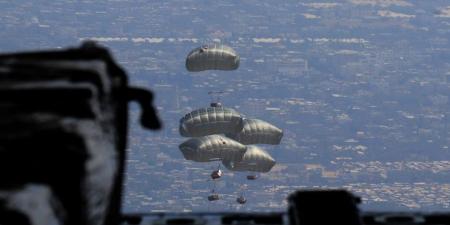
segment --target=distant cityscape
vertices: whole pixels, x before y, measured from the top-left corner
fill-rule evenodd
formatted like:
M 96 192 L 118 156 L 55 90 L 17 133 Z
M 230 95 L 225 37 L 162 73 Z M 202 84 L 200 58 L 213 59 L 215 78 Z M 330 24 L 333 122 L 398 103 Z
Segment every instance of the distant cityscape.
M 364 210 L 441 211 L 450 210 L 450 101 L 450 3 L 445 0 L 422 1 L 418 0 L 346 0 L 334 2 L 292 1 L 279 2 L 254 0 L 240 2 L 222 1 L 212 4 L 207 0 L 167 1 L 44 1 L 39 3 L 23 1 L 0 1 L 0 51 L 5 52 L 75 46 L 84 40 L 94 40 L 110 49 L 119 63 L 130 74 L 130 84 L 151 89 L 156 93 L 156 104 L 164 124 L 164 130 L 153 133 L 141 129 L 138 122 L 139 108 L 131 104 L 127 167 L 123 211 L 130 212 L 175 211 L 281 211 L 286 209 L 286 196 L 295 190 L 305 188 L 345 188 L 362 197 Z M 216 188 L 223 199 L 209 203 L 206 198 L 213 184 L 207 179 L 218 163 L 197 163 L 185 160 L 177 146 L 185 139 L 178 134 L 179 118 L 192 110 L 209 105 L 210 99 L 207 93 L 214 90 L 223 90 L 222 103 L 245 115 L 271 122 L 284 130 L 284 136 L 280 146 L 262 146 L 278 161 L 272 171 L 253 181 L 245 180 L 246 173 L 225 171 Z M 212 42 L 227 43 L 241 55 L 241 66 L 234 72 L 213 71 L 190 73 L 185 70 L 185 58 L 189 51 L 203 44 Z M 241 206 L 234 201 L 241 192 L 248 198 L 247 204 Z

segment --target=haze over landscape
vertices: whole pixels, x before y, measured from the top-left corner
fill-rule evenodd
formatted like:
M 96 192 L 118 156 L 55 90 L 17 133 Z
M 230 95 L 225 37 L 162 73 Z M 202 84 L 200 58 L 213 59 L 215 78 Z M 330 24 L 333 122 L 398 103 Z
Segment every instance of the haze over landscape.
M 152 89 L 156 94 L 156 103 L 165 128 L 155 134 L 141 129 L 136 121 L 140 112 L 135 105 L 131 105 L 127 169 L 123 208 L 125 212 L 174 211 L 285 211 L 287 195 L 298 188 L 345 188 L 362 197 L 364 210 L 448 210 L 450 206 L 450 134 L 449 130 L 450 58 L 450 3 L 445 0 L 422 1 L 397 0 L 287 1 L 224 1 L 216 2 L 191 0 L 181 1 L 42 1 L 0 1 L 0 51 L 4 52 L 77 46 L 84 40 L 94 40 L 110 49 L 119 63 L 129 74 L 131 84 Z M 210 203 L 206 199 L 213 184 L 206 179 L 218 163 L 198 163 L 185 160 L 177 146 L 185 140 L 178 132 L 179 119 L 190 111 L 209 105 L 210 97 L 207 92 L 223 89 L 222 103 L 251 118 L 261 118 L 283 129 L 284 136 L 280 146 L 263 146 L 277 162 L 272 171 L 253 181 L 245 180 L 246 173 L 225 170 L 216 190 L 223 196 L 222 200 Z M 185 70 L 185 56 L 193 49 L 205 43 L 224 43 L 234 48 L 241 56 L 240 69 L 231 72 L 217 71 L 191 73 Z M 243 190 L 249 201 L 241 207 L 234 200 Z

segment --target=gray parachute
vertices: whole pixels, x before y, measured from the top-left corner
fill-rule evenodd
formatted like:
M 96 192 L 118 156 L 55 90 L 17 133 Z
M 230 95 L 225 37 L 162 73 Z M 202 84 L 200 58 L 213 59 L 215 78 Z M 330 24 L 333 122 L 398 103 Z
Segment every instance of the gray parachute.
M 224 136 L 218 135 L 209 135 L 202 137 L 196 138 L 192 138 L 182 143 L 179 147 L 185 159 L 194 161 L 199 162 L 206 162 L 223 160 L 230 161 L 240 161 L 243 157 L 246 151 L 246 146 Z
M 256 146 L 247 146 L 247 150 L 244 155 L 240 161 L 226 160 L 222 160 L 223 165 L 228 169 L 232 171 L 240 171 L 261 172 L 265 172 L 263 173 L 269 172 L 276 163 L 275 161 L 267 152 Z
M 243 128 L 243 122 L 240 114 L 234 110 L 230 108 L 218 107 L 208 107 L 195 110 L 185 115 L 180 121 L 179 131 L 181 136 L 188 137 L 199 137 L 207 135 L 216 134 L 232 133 L 236 133 L 240 132 Z
M 283 136 L 283 131 L 277 127 L 269 123 L 262 120 L 256 119 L 243 119 L 243 128 L 240 132 L 236 133 L 227 133 L 227 136 L 245 145 L 254 144 L 267 144 L 276 145 L 280 144 L 280 142 Z
M 188 71 L 193 72 L 197 72 L 207 70 L 235 70 L 239 67 L 240 59 L 239 55 L 230 47 L 225 45 L 219 44 L 209 44 L 195 49 L 190 52 L 187 57 L 186 62 L 186 67 Z

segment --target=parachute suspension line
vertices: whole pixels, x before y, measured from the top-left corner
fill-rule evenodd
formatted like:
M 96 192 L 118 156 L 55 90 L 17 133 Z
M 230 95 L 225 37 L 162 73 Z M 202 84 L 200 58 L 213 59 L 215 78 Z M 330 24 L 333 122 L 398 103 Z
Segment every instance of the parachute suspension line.
M 208 95 L 210 95 L 211 99 L 211 106 L 214 107 L 220 107 L 222 105 L 221 102 L 221 98 L 225 92 L 223 91 L 210 91 L 209 90 Z
M 245 185 L 243 184 L 241 184 L 238 191 L 238 195 L 240 192 L 240 195 L 238 196 L 243 196 L 244 190 Z
M 175 86 L 176 102 L 176 110 L 180 110 L 180 98 L 179 94 L 178 85 Z
M 215 193 L 216 186 L 216 182 L 217 181 L 213 180 L 213 186 L 212 193 Z
M 248 188 L 248 185 L 246 184 L 242 184 L 240 189 L 241 195 L 241 196 L 245 196 L 244 195 L 246 192 Z

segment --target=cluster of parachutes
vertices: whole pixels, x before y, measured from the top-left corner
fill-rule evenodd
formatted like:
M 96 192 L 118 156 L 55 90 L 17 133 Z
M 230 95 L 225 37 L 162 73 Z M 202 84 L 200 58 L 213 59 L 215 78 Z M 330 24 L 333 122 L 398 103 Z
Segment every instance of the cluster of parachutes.
M 197 162 L 201 162 L 222 161 L 222 164 L 228 169 L 234 171 L 269 172 L 275 164 L 275 160 L 265 151 L 257 146 L 253 146 L 253 144 L 267 144 L 278 145 L 283 135 L 282 130 L 267 122 L 257 119 L 246 119 L 233 109 L 220 106 L 221 107 L 208 107 L 195 110 L 185 115 L 180 121 L 179 131 L 182 136 L 191 138 L 184 142 L 179 147 L 185 159 Z
M 226 168 L 232 171 L 263 172 L 261 173 L 269 172 L 275 164 L 275 160 L 264 150 L 253 144 L 265 144 L 278 145 L 282 139 L 283 133 L 281 129 L 267 122 L 257 119 L 249 119 L 245 118 L 239 113 L 231 108 L 224 107 L 218 102 L 213 102 L 209 107 L 201 108 L 188 113 L 180 119 L 179 132 L 181 136 L 191 138 L 179 145 L 179 147 L 185 159 L 197 162 L 204 162 L 221 161 Z M 190 52 L 186 60 L 186 67 L 188 71 L 195 72 L 207 70 L 236 70 L 239 66 L 239 57 L 233 49 L 227 46 L 214 44 L 200 47 Z M 213 180 L 220 178 L 222 175 L 222 171 L 218 169 L 210 175 Z M 211 201 L 220 199 L 216 193 L 207 198 Z M 240 204 L 244 204 L 247 200 L 241 195 L 237 200 Z M 250 175 L 246 178 L 250 180 L 256 179 L 256 175 Z

